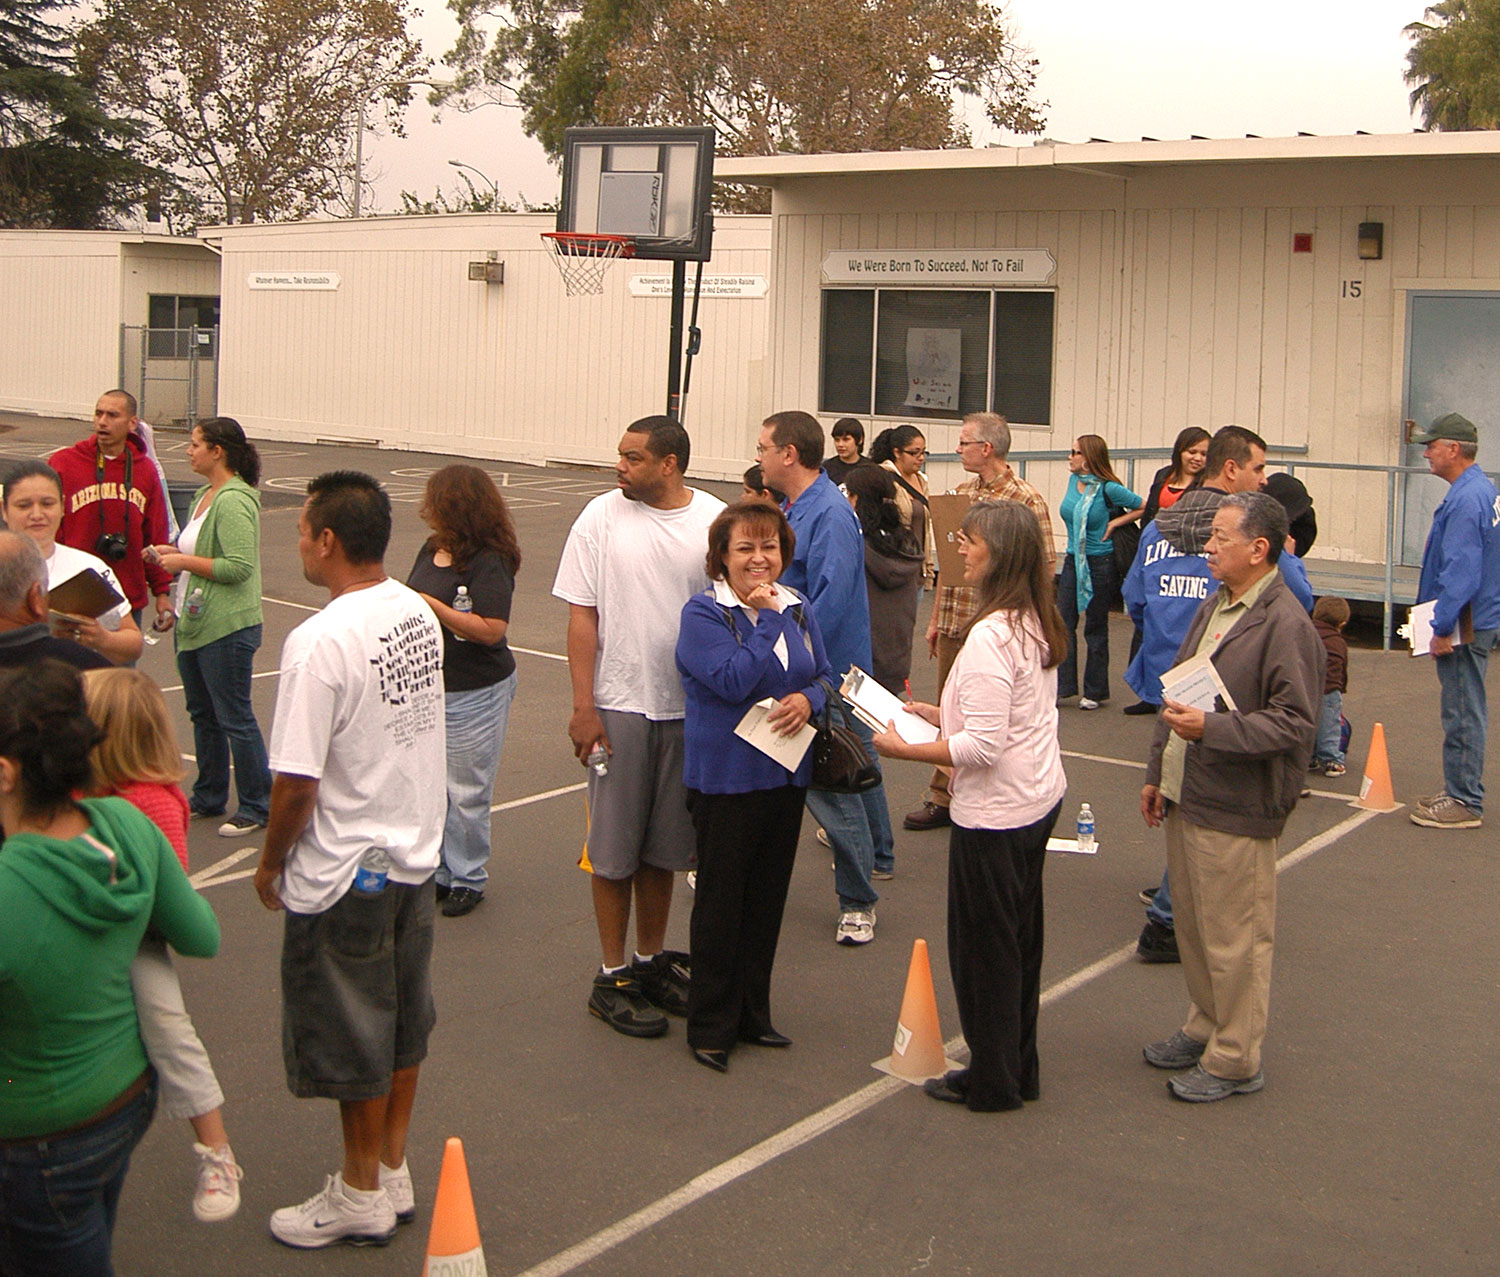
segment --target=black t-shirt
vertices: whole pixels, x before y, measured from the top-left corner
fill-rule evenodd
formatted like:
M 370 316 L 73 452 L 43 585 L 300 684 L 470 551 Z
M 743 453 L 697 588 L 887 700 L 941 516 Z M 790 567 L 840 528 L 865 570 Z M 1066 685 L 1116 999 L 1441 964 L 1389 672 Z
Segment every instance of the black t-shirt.
M 475 616 L 509 621 L 515 579 L 501 556 L 493 550 L 484 550 L 475 556 L 464 572 L 434 564 L 434 551 L 425 545 L 418 555 L 407 582 L 409 587 L 452 606 L 460 585 L 467 586 Z M 469 691 L 491 686 L 508 677 L 517 667 L 504 637 L 494 647 L 459 639 L 443 626 L 445 692 Z
M 841 485 L 849 471 L 858 466 L 875 464 L 867 456 L 861 455 L 852 463 L 843 462 L 836 454 L 823 462 L 823 469 L 828 475 L 831 481 L 837 485 Z

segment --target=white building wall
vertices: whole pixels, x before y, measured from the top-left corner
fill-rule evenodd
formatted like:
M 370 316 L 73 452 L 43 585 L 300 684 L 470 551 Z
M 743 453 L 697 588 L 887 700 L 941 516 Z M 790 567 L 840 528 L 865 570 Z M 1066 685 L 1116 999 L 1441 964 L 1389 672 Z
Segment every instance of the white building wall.
M 1500 290 L 1500 166 L 1487 157 L 1278 164 L 1202 164 L 1089 171 L 918 172 L 785 178 L 775 187 L 772 352 L 774 406 L 812 408 L 819 401 L 821 264 L 832 249 L 927 251 L 949 248 L 1046 248 L 1057 260 L 1052 427 L 1015 431 L 1015 450 L 1066 449 L 1079 433 L 1101 433 L 1113 447 L 1165 447 L 1184 425 L 1246 424 L 1276 446 L 1305 450 L 1308 461 L 1400 464 L 1406 291 L 1418 288 Z M 1350 473 L 1304 472 L 1319 513 L 1319 556 L 1371 562 L 1383 561 L 1386 511 L 1383 482 Z M 958 422 L 925 421 L 932 478 L 943 485 L 961 476 L 951 456 Z M 1358 261 L 1355 231 L 1363 220 L 1385 223 L 1385 259 Z M 1060 462 L 1030 471 L 1045 493 L 1061 500 L 1065 471 Z M 1292 252 L 1297 232 L 1314 234 L 1312 253 Z M 1346 281 L 1359 282 L 1359 298 L 1346 296 Z
M 630 295 L 633 275 L 670 275 L 670 262 L 616 262 L 599 297 L 568 298 L 539 233 L 554 226 L 551 215 L 457 215 L 215 229 L 224 254 L 220 406 L 255 436 L 286 439 L 359 439 L 394 448 L 454 452 L 480 458 L 613 464 L 618 437 L 632 419 L 664 411 L 670 302 Z M 702 298 L 699 315 L 704 347 L 694 364 L 685 420 L 694 441 L 693 474 L 722 477 L 740 474 L 753 452 L 754 432 L 767 412 L 761 380 L 768 321 L 766 298 Z M 704 276 L 767 276 L 770 230 L 765 217 L 728 217 L 717 220 L 714 255 Z M 336 272 L 340 286 L 327 292 L 250 288 L 252 272 Z M 504 262 L 504 284 L 469 282 L 466 267 L 492 251 Z M 694 264 L 688 264 L 689 313 Z

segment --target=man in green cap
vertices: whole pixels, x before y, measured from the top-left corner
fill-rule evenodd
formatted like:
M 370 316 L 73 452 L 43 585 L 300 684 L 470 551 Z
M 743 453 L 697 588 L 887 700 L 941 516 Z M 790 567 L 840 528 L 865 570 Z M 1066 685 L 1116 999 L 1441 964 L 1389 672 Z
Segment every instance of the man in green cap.
M 1482 824 L 1484 759 L 1487 727 L 1487 711 L 1484 680 L 1488 656 L 1500 635 L 1500 493 L 1476 463 L 1479 433 L 1473 423 L 1456 412 L 1435 419 L 1428 431 L 1412 434 L 1410 442 L 1425 444 L 1424 455 L 1432 472 L 1451 485 L 1436 511 L 1424 551 L 1417 598 L 1419 604 L 1435 599 L 1430 652 L 1434 657 L 1441 690 L 1444 790 L 1414 806 L 1410 820 L 1421 826 L 1452 829 L 1475 828 Z

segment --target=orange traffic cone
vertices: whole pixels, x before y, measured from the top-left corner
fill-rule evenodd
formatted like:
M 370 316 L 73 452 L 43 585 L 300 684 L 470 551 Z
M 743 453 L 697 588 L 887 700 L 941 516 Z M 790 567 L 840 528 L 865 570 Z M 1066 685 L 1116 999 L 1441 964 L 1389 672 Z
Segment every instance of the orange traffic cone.
M 874 1067 L 915 1085 L 961 1066 L 945 1057 L 926 942 L 918 938 L 914 944 L 904 996 L 891 1055 L 886 1059 L 874 1062 Z
M 486 1272 L 462 1141 L 451 1136 L 446 1142 L 423 1273 L 425 1277 L 444 1277 L 461 1274 L 467 1277 L 485 1277 Z
M 1398 810 L 1402 805 L 1394 801 L 1393 790 L 1383 724 L 1377 721 L 1373 726 L 1371 742 L 1358 798 L 1350 801 L 1350 806 L 1386 813 Z

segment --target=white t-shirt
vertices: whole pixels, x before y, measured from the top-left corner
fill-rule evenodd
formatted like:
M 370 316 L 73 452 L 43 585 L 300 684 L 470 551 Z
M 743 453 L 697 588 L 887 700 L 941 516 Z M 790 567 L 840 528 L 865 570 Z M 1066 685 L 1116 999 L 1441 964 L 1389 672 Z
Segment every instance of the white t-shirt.
M 100 625 L 107 630 L 116 631 L 123 619 L 132 613 L 125 591 L 111 567 L 101 559 L 87 552 L 55 542 L 52 555 L 46 559 L 49 590 L 71 579 L 86 569 L 93 568 L 124 600 L 114 608 L 97 618 Z
M 379 845 L 390 857 L 389 880 L 412 885 L 426 881 L 438 865 L 446 810 L 446 752 L 441 630 L 433 613 L 414 591 L 389 578 L 377 585 L 344 593 L 300 625 L 285 639 L 270 751 L 271 770 L 320 780 L 314 818 L 287 855 L 281 894 L 287 909 L 309 915 L 327 910 L 347 892 L 366 849 Z
M 618 490 L 593 499 L 578 517 L 565 543 L 552 594 L 568 603 L 598 608 L 600 641 L 595 670 L 594 697 L 597 708 L 637 713 L 656 721 L 682 719 L 685 711 L 684 692 L 674 659 L 681 612 L 689 598 L 709 586 L 705 566 L 708 528 L 725 504 L 710 494 L 689 487 L 690 503 L 677 509 L 661 510 L 627 498 Z
M 202 514 L 191 517 L 188 523 L 181 528 L 176 541 L 178 551 L 185 556 L 194 556 L 198 554 L 197 541 L 207 517 L 208 509 L 205 505 Z M 188 589 L 188 583 L 191 579 L 191 574 L 185 571 L 178 574 L 174 584 L 172 601 L 175 612 L 180 616 L 184 614 Z

